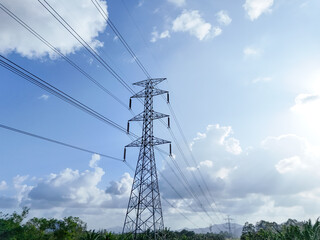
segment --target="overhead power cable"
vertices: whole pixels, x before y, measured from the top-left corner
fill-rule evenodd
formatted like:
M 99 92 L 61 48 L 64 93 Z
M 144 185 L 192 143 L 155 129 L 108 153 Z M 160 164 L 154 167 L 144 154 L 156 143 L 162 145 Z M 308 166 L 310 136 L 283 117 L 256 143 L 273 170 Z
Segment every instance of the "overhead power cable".
M 92 55 L 106 70 L 110 72 L 110 73 L 115 79 L 119 81 L 121 85 L 122 85 L 130 92 L 134 95 L 135 93 L 133 90 L 114 70 L 98 53 L 98 52 L 87 43 L 75 30 L 51 5 L 45 0 L 38 0 L 39 3 L 57 20 L 74 38 Z
M 6 129 L 11 131 L 29 136 L 43 140 L 57 144 L 67 147 L 71 148 L 85 152 L 93 154 L 97 154 L 103 157 L 123 162 L 123 159 L 118 158 L 108 155 L 94 151 L 90 150 L 80 147 L 66 143 L 49 138 L 38 135 L 28 132 L 11 127 L 1 124 L 0 123 L 0 128 Z
M 148 78 L 151 78 L 150 74 L 148 72 L 144 66 L 131 48 L 113 23 L 108 15 L 105 11 L 101 6 L 97 0 L 91 0 L 91 1 L 97 9 L 101 15 L 106 21 L 108 23 L 112 30 L 116 35 L 127 50 L 130 54 L 134 60 L 140 68 Z
M 94 5 L 97 9 L 101 15 L 107 22 L 113 31 L 117 36 L 138 65 L 141 69 L 146 75 L 146 76 L 150 78 L 150 74 L 148 73 L 146 69 L 137 57 L 136 55 L 126 41 L 113 23 L 108 15 L 101 6 L 97 0 L 91 0 Z M 202 174 L 200 170 L 197 166 L 198 164 L 188 146 L 187 142 L 180 125 L 174 112 L 172 107 L 169 102 L 169 107 L 170 111 L 172 114 L 180 132 L 186 144 L 192 159 L 195 164 L 197 170 L 200 175 L 201 179 L 205 185 L 207 191 L 209 192 L 211 199 L 216 206 L 217 207 L 218 207 L 214 199 Z M 198 184 L 200 189 L 203 194 L 211 207 L 212 209 L 212 207 L 209 201 L 199 183 Z M 171 130 L 171 135 L 175 136 L 174 135 L 174 134 Z M 178 144 L 177 140 L 175 144 Z M 180 146 L 177 148 L 180 149 Z
M 84 41 L 74 30 L 58 13 L 45 1 L 43 2 L 46 2 L 51 9 L 64 21 L 67 25 L 68 26 L 75 32 L 78 37 L 80 37 L 81 40 Z M 58 18 L 54 16 L 52 12 L 46 7 L 44 6 L 61 24 L 63 24 Z M 94 51 L 95 54 L 96 52 L 85 42 L 83 43 L 86 43 L 89 48 L 89 49 L 87 48 L 88 51 L 92 54 L 94 53 L 89 50 L 90 49 Z M 75 37 L 66 27 L 65 25 L 63 26 Z M 133 55 L 132 55 L 135 60 L 136 60 L 136 57 Z M 115 31 L 117 31 L 117 29 L 112 29 Z M 129 89 L 127 88 L 130 92 L 130 86 Z M 121 35 L 121 39 L 123 39 L 125 41 L 122 37 Z M 127 48 L 129 52 L 131 51 Z M 110 26 L 112 23 L 113 26 L 112 22 L 111 24 L 109 22 Z M 132 50 L 131 50 L 133 54 L 134 54 Z M 39 2 L 43 5 L 40 1 Z M 96 4 L 95 6 L 97 7 Z M 131 90 L 133 91 L 132 88 Z M 79 39 L 78 40 L 79 42 Z
M 107 22 L 113 31 L 117 36 L 120 40 L 127 50 L 131 55 L 138 65 L 146 75 L 148 77 L 150 77 L 150 75 L 145 68 L 138 58 L 137 58 L 135 54 L 128 44 L 122 36 L 116 27 L 112 22 L 110 18 L 107 13 L 106 13 L 98 2 L 97 0 L 91 0 L 94 5 L 102 16 Z M 211 208 L 213 208 L 212 207 L 204 191 L 201 187 L 198 181 L 195 176 L 194 177 L 198 183 L 199 188 L 209 204 Z M 197 167 L 198 172 L 199 172 L 204 183 L 206 187 L 210 194 L 211 196 L 211 194 L 207 185 L 199 169 Z M 197 164 L 192 154 L 192 158 L 197 166 Z M 173 113 L 175 121 L 177 119 L 174 113 Z M 174 135 L 173 132 L 171 130 L 171 135 L 175 136 Z M 178 123 L 176 124 L 180 126 L 179 131 L 181 128 L 179 123 Z M 173 112 L 173 108 L 169 109 Z M 215 201 L 213 200 L 214 204 L 216 205 Z M 175 144 L 178 144 L 177 140 Z M 180 146 L 177 148 L 180 149 Z
M 217 209 L 220 214 L 222 215 L 221 211 L 220 211 L 216 202 L 213 197 L 209 188 L 204 178 L 202 173 L 198 167 L 197 167 L 199 163 L 196 160 L 189 146 L 183 131 L 175 113 L 170 103 L 168 103 L 168 105 L 169 109 L 178 128 L 179 132 L 183 139 L 183 141 L 186 147 L 187 148 L 192 160 L 196 167 L 198 174 L 199 172 L 200 177 L 206 188 L 207 192 L 208 192 L 212 202 L 213 202 Z M 178 147 L 179 152 L 180 152 L 188 165 L 190 167 L 189 163 L 187 163 L 185 156 L 172 130 L 173 129 L 169 129 L 169 131 L 175 142 Z M 199 185 L 201 192 L 205 193 L 204 192 L 204 191 L 201 187 L 198 180 L 196 179 L 196 180 Z M 216 216 L 222 221 L 221 217 L 216 213 Z M 209 203 L 209 199 L 206 197 L 207 202 Z M 210 206 L 213 210 L 213 208 L 210 203 Z M 194 175 L 193 171 L 192 174 Z M 193 177 L 196 178 L 195 176 Z
M 106 93 L 116 100 L 118 102 L 123 106 L 128 109 L 127 105 L 116 96 L 110 91 L 107 89 L 95 79 L 74 62 L 55 47 L 43 37 L 17 16 L 1 3 L 0 4 L 0 8 L 12 18 L 37 38 L 46 45 L 53 51 L 65 60 L 72 66 L 82 74 L 96 85 Z
M 195 208 L 182 196 L 170 182 L 161 172 L 158 172 L 158 176 L 159 174 L 163 180 L 167 183 L 180 199 L 184 201 L 187 206 L 200 217 L 202 221 L 206 221 L 203 218 Z
M 174 173 L 178 180 L 179 181 L 181 182 L 185 189 L 195 201 L 195 202 L 197 205 L 206 215 L 211 221 L 212 222 L 210 223 L 215 222 L 211 215 L 208 212 L 204 207 L 204 206 L 198 195 L 195 191 L 193 186 L 190 183 L 188 179 L 183 172 L 177 162 L 172 156 L 171 158 L 172 162 L 174 165 L 174 166 L 178 171 L 181 177 L 178 177 L 178 176 L 174 169 L 169 163 L 163 156 L 160 152 L 161 157 L 166 161 L 168 166 L 173 173 Z M 181 180 L 182 178 L 182 182 Z
M 41 88 L 61 99 L 66 102 L 100 120 L 125 133 L 128 131 L 123 127 L 108 118 L 97 112 L 91 108 L 80 102 L 64 92 L 53 86 L 47 82 L 35 75 L 18 65 L 1 55 L 0 56 L 0 65 L 21 77 Z M 131 133 L 130 135 L 137 136 Z
M 198 228 L 200 227 L 192 221 L 184 214 L 176 207 L 168 200 L 162 196 L 161 198 L 167 202 L 170 206 L 178 211 L 181 216 L 182 216 L 194 226 L 196 226 Z M 133 171 L 134 174 L 135 170 L 128 162 L 124 161 L 124 162 L 127 166 L 129 168 Z M 169 181 L 163 176 L 166 181 L 169 182 Z M 172 186 L 171 183 L 170 186 Z M 159 172 L 158 173 L 159 175 Z

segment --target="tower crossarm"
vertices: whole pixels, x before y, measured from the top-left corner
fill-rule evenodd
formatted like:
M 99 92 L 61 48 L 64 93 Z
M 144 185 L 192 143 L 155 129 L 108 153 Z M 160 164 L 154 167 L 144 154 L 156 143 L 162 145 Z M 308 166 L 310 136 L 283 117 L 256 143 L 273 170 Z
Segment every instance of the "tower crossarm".
M 151 82 L 152 86 L 154 86 L 160 83 L 165 80 L 167 79 L 165 78 L 152 78 L 154 79 L 149 79 L 140 81 L 132 84 L 134 85 L 144 87 L 148 84 L 150 84 Z
M 153 96 L 151 97 L 167 93 L 169 92 L 167 91 L 156 88 L 152 88 L 151 92 L 147 92 L 146 89 L 144 89 L 132 96 L 131 98 L 144 98 L 148 96 Z
M 152 120 L 168 117 L 169 117 L 169 115 L 157 112 L 156 112 L 152 110 Z M 143 112 L 130 119 L 129 121 L 143 121 L 145 117 L 145 113 Z
M 158 145 L 166 144 L 170 144 L 171 143 L 170 141 L 155 137 L 152 137 L 152 140 L 150 144 L 153 146 Z M 124 147 L 139 147 L 143 146 L 143 141 L 141 136 L 140 138 L 139 138 L 127 145 Z

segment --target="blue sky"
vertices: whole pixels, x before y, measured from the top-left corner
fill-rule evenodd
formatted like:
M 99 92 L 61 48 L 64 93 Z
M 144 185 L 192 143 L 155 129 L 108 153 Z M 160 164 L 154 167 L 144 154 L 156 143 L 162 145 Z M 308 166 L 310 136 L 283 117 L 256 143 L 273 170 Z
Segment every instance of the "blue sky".
M 319 124 L 320 116 L 317 111 L 320 105 L 319 34 L 316 30 L 319 19 L 319 3 L 315 0 L 269 0 L 213 1 L 205 0 L 129 1 L 100 1 L 115 25 L 153 77 L 165 77 L 169 80 L 159 87 L 169 90 L 171 102 L 198 165 L 186 166 L 174 143 L 175 159 L 196 189 L 197 185 L 190 172 L 199 170 L 208 182 L 210 195 L 214 197 L 223 216 L 229 214 L 240 223 L 263 219 L 283 221 L 289 218 L 305 219 L 318 217 L 315 213 L 319 208 L 320 188 L 315 184 L 320 178 L 318 171 L 320 157 Z M 59 217 L 76 214 L 88 222 L 91 228 L 122 226 L 133 174 L 123 163 L 102 158 L 0 129 L 1 136 L 0 207 L 3 212 L 10 212 L 26 205 L 31 207 L 31 216 Z M 123 147 L 131 141 L 126 135 L 69 105 L 1 67 L 0 107 L 2 111 L 0 123 L 23 130 L 121 158 L 123 154 Z M 42 43 L 0 10 L 0 53 L 124 127 L 132 114 L 89 81 L 62 59 L 55 55 Z M 128 84 L 145 79 L 144 75 L 89 0 L 73 1 L 50 1 L 49 2 L 99 53 Z M 124 102 L 128 102 L 130 94 L 44 9 L 38 1 L 30 0 L 22 2 L 3 0 L 2 3 L 63 53 L 69 57 Z M 214 223 L 201 212 L 195 214 L 172 191 L 160 177 L 161 194 L 202 228 Z M 172 228 L 194 227 L 173 208 L 164 203 L 165 225 Z M 159 170 L 172 182 L 177 182 L 166 162 L 157 154 Z M 155 132 L 159 137 L 172 140 L 163 124 L 155 123 Z M 165 113 L 170 113 L 162 98 L 156 98 L 155 109 Z M 128 162 L 135 167 L 138 153 L 137 149 L 128 149 Z M 172 121 L 172 129 L 184 151 L 188 152 L 178 131 L 176 124 Z M 178 183 L 177 189 L 188 202 L 197 205 Z M 133 101 L 133 110 L 137 113 L 143 110 L 137 101 Z M 132 125 L 133 132 L 140 134 L 139 126 Z M 221 215 L 215 223 L 223 222 Z M 205 196 L 199 197 L 205 202 Z M 191 157 L 186 154 L 191 164 Z

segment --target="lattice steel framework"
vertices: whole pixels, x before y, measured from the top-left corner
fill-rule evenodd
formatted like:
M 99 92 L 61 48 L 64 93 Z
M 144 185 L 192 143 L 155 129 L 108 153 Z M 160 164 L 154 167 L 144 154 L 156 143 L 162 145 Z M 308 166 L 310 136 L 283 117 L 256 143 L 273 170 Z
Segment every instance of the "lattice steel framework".
M 167 101 L 169 101 L 168 91 L 161 90 L 155 87 L 156 85 L 165 80 L 165 78 L 157 78 L 155 79 L 149 79 L 135 83 L 133 84 L 145 88 L 130 98 L 130 109 L 131 107 L 131 98 L 144 98 L 144 111 L 128 121 L 128 133 L 129 131 L 129 123 L 132 121 L 143 121 L 142 137 L 139 138 L 126 146 L 125 151 L 127 147 L 140 147 L 140 151 L 129 201 L 123 229 L 123 233 L 132 233 L 132 238 L 137 239 L 138 235 L 141 233 L 149 232 L 151 239 L 164 239 L 159 233 L 164 229 L 163 219 L 160 196 L 154 151 L 154 145 L 166 144 L 171 142 L 153 136 L 153 120 L 168 117 L 168 128 L 170 123 L 168 115 L 156 112 L 153 109 L 153 97 L 162 94 L 167 94 Z M 171 144 L 170 146 L 170 155 L 171 153 Z

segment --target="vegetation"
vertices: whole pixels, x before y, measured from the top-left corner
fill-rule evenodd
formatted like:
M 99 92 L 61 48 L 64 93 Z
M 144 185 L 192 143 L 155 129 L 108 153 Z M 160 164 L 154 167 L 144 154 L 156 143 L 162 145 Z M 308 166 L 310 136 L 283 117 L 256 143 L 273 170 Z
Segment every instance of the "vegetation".
M 269 240 L 320 240 L 320 223 L 319 218 L 313 225 L 310 219 L 308 222 L 299 222 L 295 220 L 289 219 L 286 223 L 278 225 L 277 223 L 273 222 L 262 221 L 258 222 L 255 226 L 253 224 L 247 223 L 244 225 L 242 232 L 241 240 L 262 240 L 260 239 Z
M 20 215 L 15 212 L 12 214 L 4 214 L 0 213 L 0 239 L 3 240 L 74 240 L 131 240 L 133 236 L 112 233 L 102 230 L 98 231 L 92 230 L 87 230 L 87 225 L 77 217 L 68 217 L 61 220 L 41 218 L 33 218 L 27 221 L 26 220 L 29 210 L 25 207 Z M 226 233 L 215 234 L 211 233 L 203 234 L 196 234 L 192 231 L 183 230 L 179 232 L 166 229 L 161 234 L 166 236 L 166 239 L 175 240 L 183 239 L 184 240 L 224 240 L 228 237 Z M 143 234 L 138 235 L 138 240 L 150 239 L 151 232 Z

